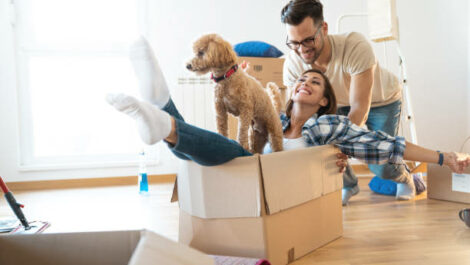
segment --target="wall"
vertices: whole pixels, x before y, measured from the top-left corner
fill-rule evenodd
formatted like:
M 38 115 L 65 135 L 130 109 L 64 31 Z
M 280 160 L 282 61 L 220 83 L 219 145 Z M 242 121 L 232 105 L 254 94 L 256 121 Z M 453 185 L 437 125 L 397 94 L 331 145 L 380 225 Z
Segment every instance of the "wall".
M 470 116 L 470 103 L 469 105 L 470 99 L 470 16 L 467 15 L 467 20 L 468 19 L 467 23 L 468 27 L 467 36 L 467 83 L 467 96 L 466 94 L 467 110 L 468 116 L 466 117 Z M 468 152 L 470 152 L 470 143 L 467 142 L 463 147 L 463 151 Z M 469 135 L 470 133 L 470 121 L 467 126 L 467 131 Z M 467 14 L 470 14 L 470 4 L 467 3 L 468 7 L 468 9 Z
M 150 1 L 149 8 L 153 14 L 149 17 L 150 29 L 148 35 L 168 82 L 172 84 L 171 89 L 176 89 L 177 77 L 194 75 L 185 69 L 185 63 L 192 55 L 192 42 L 204 33 L 217 33 L 227 40 L 232 43 L 254 40 L 262 40 L 272 44 L 284 50 L 285 36 L 284 27 L 280 20 L 280 11 L 284 4 L 284 0 L 258 0 L 254 1 L 246 0 L 231 2 L 212 0 L 201 0 L 197 1 L 187 1 L 183 4 L 179 1 Z
M 415 111 L 419 143 L 428 147 L 433 147 L 443 150 L 458 150 L 465 138 L 469 135 L 468 124 L 468 52 L 469 48 L 468 34 L 469 24 L 467 19 L 468 15 L 468 1 L 464 0 L 448 1 L 432 1 L 420 0 L 418 1 L 399 1 L 397 5 L 401 28 L 401 41 L 405 55 L 408 60 L 410 85 Z
M 12 51 L 13 47 L 13 41 L 10 29 L 8 7 L 9 1 L 3 0 L 0 3 L 0 62 L 0 148 L 0 176 L 2 176 L 8 180 L 12 178 L 6 176 L 18 176 L 18 172 L 16 171 L 17 157 L 17 142 L 18 144 L 17 130 L 18 124 L 16 119 L 17 115 L 17 110 L 15 88 L 15 74 L 13 61 L 14 59 L 14 55 Z
M 402 49 L 408 64 L 409 85 L 413 102 L 419 143 L 425 146 L 446 150 L 459 149 L 464 138 L 470 134 L 468 98 L 470 79 L 470 56 L 468 52 L 470 31 L 468 16 L 470 8 L 466 0 L 443 1 L 439 0 L 397 0 L 397 9 L 399 18 Z M 183 63 L 191 56 L 191 44 L 194 39 L 204 33 L 217 32 L 232 43 L 250 40 L 263 40 L 276 46 L 285 52 L 285 30 L 279 19 L 280 10 L 286 1 L 282 0 L 242 0 L 235 2 L 208 0 L 192 1 L 151 1 L 149 6 L 151 30 L 147 34 L 160 61 L 173 93 L 177 93 L 176 81 L 179 76 L 188 75 Z M 0 132 L 0 175 L 5 176 L 8 181 L 19 181 L 39 179 L 53 179 L 131 175 L 135 173 L 135 168 L 79 170 L 61 170 L 45 172 L 21 172 L 17 171 L 18 141 L 17 106 L 16 102 L 13 40 L 8 21 L 7 9 L 9 0 L 0 0 Z M 324 0 L 325 10 L 325 19 L 329 22 L 330 34 L 334 32 L 337 17 L 343 13 L 366 12 L 366 0 Z M 164 166 L 154 169 L 155 174 L 175 171 L 176 166 L 171 154 L 166 153 Z

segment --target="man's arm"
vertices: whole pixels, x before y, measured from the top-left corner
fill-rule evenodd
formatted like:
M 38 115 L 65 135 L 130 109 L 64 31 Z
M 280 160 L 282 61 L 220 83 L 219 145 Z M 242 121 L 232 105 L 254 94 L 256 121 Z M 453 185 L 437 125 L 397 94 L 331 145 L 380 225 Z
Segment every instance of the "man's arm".
M 371 104 L 373 77 L 375 66 L 374 66 L 359 74 L 351 76 L 350 91 L 349 101 L 350 103 L 351 109 L 348 116 L 351 122 L 359 126 L 363 126 L 366 122 Z

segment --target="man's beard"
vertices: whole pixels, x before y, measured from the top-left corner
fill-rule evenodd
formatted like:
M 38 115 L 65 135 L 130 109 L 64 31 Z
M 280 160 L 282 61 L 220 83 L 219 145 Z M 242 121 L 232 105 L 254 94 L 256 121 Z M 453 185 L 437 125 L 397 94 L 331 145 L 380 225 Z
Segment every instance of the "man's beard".
M 314 56 L 312 58 L 306 59 L 302 57 L 303 56 L 299 54 L 303 61 L 307 64 L 313 64 L 320 56 L 324 48 L 324 42 L 323 37 L 321 37 L 322 43 L 321 47 L 317 50 L 316 48 L 312 48 L 308 50 L 313 50 L 314 54 Z

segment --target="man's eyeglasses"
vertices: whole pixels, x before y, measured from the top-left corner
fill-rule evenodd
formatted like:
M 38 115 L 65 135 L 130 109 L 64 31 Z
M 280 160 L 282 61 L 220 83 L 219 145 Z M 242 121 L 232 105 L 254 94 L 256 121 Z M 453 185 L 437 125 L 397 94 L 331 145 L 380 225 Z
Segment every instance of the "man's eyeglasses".
M 320 31 L 322 24 L 320 24 L 317 28 L 317 30 L 314 35 L 303 40 L 299 42 L 295 41 L 289 41 L 287 36 L 286 43 L 286 44 L 290 49 L 295 50 L 299 49 L 300 47 L 300 45 L 302 45 L 307 48 L 313 48 L 315 43 L 315 40 L 317 36 Z

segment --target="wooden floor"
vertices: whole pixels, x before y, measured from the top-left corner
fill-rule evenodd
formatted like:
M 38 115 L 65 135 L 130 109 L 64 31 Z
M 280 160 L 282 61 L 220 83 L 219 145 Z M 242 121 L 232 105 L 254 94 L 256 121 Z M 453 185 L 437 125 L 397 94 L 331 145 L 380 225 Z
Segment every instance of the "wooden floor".
M 351 200 L 350 205 L 343 208 L 344 228 L 343 237 L 321 248 L 293 263 L 294 265 L 315 264 L 470 264 L 470 231 L 458 218 L 458 211 L 469 205 L 427 199 L 425 194 L 410 202 L 395 201 L 394 197 L 384 196 L 371 193 L 365 180 L 361 180 L 361 192 Z M 178 227 L 178 205 L 169 203 L 173 184 L 150 185 L 150 196 L 140 196 L 134 186 L 122 186 L 93 188 L 29 191 L 14 192 L 18 201 L 25 204 L 24 212 L 30 220 L 46 220 L 53 224 L 46 232 L 118 230 L 147 228 L 177 241 Z M 2 198 L 0 204 L 0 216 L 11 215 L 11 211 Z

